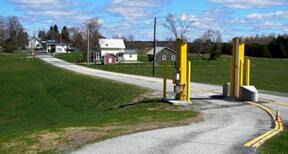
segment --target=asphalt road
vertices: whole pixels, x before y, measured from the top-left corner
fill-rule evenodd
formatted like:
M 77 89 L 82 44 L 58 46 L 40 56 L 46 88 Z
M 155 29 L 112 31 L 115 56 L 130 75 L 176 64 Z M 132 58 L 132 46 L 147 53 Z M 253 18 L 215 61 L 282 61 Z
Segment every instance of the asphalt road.
M 212 96 L 218 95 L 222 90 L 221 86 L 210 85 L 204 84 L 192 83 L 191 88 L 191 96 L 194 107 L 199 109 L 204 114 L 205 120 L 201 122 L 195 123 L 185 126 L 161 129 L 133 134 L 106 140 L 105 141 L 86 146 L 72 153 L 117 153 L 121 154 L 136 153 L 178 153 L 180 154 L 187 153 L 255 153 L 256 149 L 248 149 L 243 147 L 244 143 L 269 130 L 272 128 L 272 122 L 270 117 L 265 111 L 245 102 L 234 102 L 226 100 L 218 99 Z M 57 67 L 79 73 L 95 77 L 103 78 L 139 86 L 159 91 L 162 91 L 162 79 L 116 73 L 93 69 L 73 64 L 48 56 L 40 56 L 39 58 L 48 63 Z M 264 93 L 260 93 L 260 98 L 276 102 L 272 104 L 265 103 L 273 109 L 279 109 L 284 122 L 288 122 L 288 106 L 284 103 L 288 103 L 287 95 L 281 96 Z M 172 81 L 168 79 L 168 91 L 172 92 Z M 281 102 L 281 105 L 275 104 Z

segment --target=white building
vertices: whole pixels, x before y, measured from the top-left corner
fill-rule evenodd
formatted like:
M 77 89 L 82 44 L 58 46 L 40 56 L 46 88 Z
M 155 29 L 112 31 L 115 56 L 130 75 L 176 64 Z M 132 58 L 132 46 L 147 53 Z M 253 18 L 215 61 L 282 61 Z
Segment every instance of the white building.
M 116 55 L 118 53 L 124 53 L 126 47 L 125 46 L 123 39 L 99 39 L 99 43 L 101 52 L 101 56 L 102 55 L 108 54 L 107 53 Z
M 55 47 L 55 52 L 58 53 L 65 53 L 69 50 L 69 46 L 66 44 L 56 44 Z
M 35 51 L 40 52 L 41 52 L 45 49 L 44 48 L 40 40 L 35 37 L 34 37 L 30 39 L 29 42 L 28 48 L 31 49 L 35 49 Z
M 125 50 L 124 54 L 123 55 L 123 61 L 126 62 L 133 61 L 137 61 L 138 59 L 137 51 L 135 50 Z
M 59 43 L 55 40 L 47 40 L 46 43 L 46 47 L 47 53 L 66 53 L 69 49 L 69 45 L 65 43 Z

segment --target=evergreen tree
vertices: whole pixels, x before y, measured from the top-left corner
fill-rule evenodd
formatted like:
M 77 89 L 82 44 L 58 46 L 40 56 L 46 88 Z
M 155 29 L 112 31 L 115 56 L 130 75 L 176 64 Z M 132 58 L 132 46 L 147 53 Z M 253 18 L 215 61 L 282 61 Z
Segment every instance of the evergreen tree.
M 57 25 L 55 25 L 53 26 L 55 27 L 51 26 L 49 31 L 47 33 L 47 39 L 50 40 L 58 40 L 58 30 Z M 57 31 L 55 31 L 56 28 Z
M 47 36 L 45 32 L 46 31 L 39 31 L 38 36 L 39 39 L 40 37 L 41 41 L 46 41 L 47 40 Z
M 273 39 L 271 43 L 269 44 L 268 48 L 270 53 L 273 58 L 287 58 L 288 56 L 288 44 L 287 40 L 288 42 L 288 37 L 286 36 L 281 36 L 279 35 L 278 37 Z
M 64 26 L 62 30 L 61 37 L 62 35 L 62 41 L 65 43 L 70 43 L 70 34 L 66 26 Z
M 58 33 L 59 33 L 57 24 L 55 24 L 53 28 L 54 31 Z

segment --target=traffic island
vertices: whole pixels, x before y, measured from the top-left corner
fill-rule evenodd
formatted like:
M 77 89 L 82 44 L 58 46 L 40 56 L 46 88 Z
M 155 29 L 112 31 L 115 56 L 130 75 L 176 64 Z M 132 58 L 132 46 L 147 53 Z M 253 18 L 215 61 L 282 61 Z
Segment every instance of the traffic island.
M 192 104 L 191 100 L 190 102 L 178 100 L 172 99 L 163 99 L 163 101 L 174 105 L 181 106 L 187 106 L 192 105 Z
M 232 57 L 230 79 L 230 83 L 227 83 L 223 85 L 223 96 L 228 97 L 232 97 L 236 99 L 234 100 L 258 102 L 258 93 L 257 89 L 253 86 L 250 85 L 250 61 L 248 58 L 245 62 L 245 45 L 243 40 L 239 38 L 234 38 L 233 40 Z

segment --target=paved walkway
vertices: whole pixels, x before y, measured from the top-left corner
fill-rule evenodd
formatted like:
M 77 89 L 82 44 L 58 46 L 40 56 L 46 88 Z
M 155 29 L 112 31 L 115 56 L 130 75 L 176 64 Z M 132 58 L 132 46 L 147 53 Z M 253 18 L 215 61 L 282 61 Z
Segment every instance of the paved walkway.
M 186 153 L 217 153 L 221 154 L 228 153 L 254 153 L 256 149 L 245 149 L 242 145 L 246 142 L 271 128 L 271 120 L 268 114 L 256 107 L 243 102 L 232 102 L 218 99 L 214 99 L 210 96 L 216 95 L 222 91 L 221 86 L 217 86 L 204 84 L 192 83 L 191 89 L 193 105 L 204 113 L 205 121 L 185 126 L 179 127 L 161 129 L 133 134 L 114 138 L 101 142 L 86 146 L 74 152 L 77 153 L 117 153 L 121 154 L 136 153 L 177 153 L 181 154 Z M 60 68 L 87 75 L 99 78 L 103 78 L 139 86 L 159 91 L 162 91 L 162 79 L 117 73 L 116 73 L 93 69 L 73 64 L 48 56 L 42 56 L 39 58 L 50 64 Z M 275 101 L 288 102 L 287 97 L 265 94 L 260 94 L 260 97 Z M 288 113 L 286 107 L 271 104 L 270 106 L 274 108 L 278 108 L 284 112 Z M 171 93 L 172 90 L 172 81 L 168 80 L 168 88 Z

